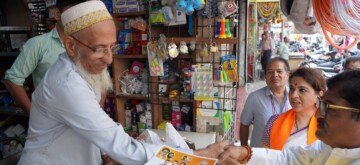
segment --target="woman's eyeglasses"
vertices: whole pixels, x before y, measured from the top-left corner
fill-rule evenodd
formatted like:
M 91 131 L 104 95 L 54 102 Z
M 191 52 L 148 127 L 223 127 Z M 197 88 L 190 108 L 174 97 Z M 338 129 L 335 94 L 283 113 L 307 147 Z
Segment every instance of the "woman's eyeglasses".
M 325 102 L 319 98 L 318 100 L 317 107 L 320 112 L 321 115 L 323 116 L 327 115 L 326 114 L 327 109 L 336 109 L 349 111 L 354 112 L 360 112 L 360 109 L 348 107 L 341 106 L 330 104 L 329 104 Z

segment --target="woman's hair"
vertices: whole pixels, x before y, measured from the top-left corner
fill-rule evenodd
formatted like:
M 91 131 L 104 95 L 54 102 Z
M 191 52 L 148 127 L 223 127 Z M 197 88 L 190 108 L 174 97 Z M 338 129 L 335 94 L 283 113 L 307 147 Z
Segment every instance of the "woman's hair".
M 360 109 L 360 71 L 356 70 L 351 70 L 353 71 L 347 71 L 337 75 L 329 79 L 328 80 L 328 89 L 331 90 L 335 90 L 338 95 L 338 97 L 345 99 L 350 105 L 353 108 Z M 358 112 L 358 113 L 354 112 L 352 117 L 358 121 L 360 121 L 360 113 Z
M 289 78 L 289 82 L 291 82 L 292 78 L 296 77 L 300 77 L 302 78 L 317 92 L 323 91 L 324 93 L 326 90 L 326 80 L 323 76 L 320 70 L 316 69 L 310 68 L 301 67 L 293 72 L 290 76 Z

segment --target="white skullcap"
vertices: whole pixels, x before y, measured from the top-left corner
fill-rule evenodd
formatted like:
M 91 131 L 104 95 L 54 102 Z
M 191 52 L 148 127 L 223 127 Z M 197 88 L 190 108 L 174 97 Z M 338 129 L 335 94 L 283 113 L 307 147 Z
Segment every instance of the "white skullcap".
M 64 28 L 64 31 L 65 35 L 69 35 L 86 28 L 96 23 L 106 20 L 112 19 L 111 15 L 102 1 L 88 1 L 81 3 L 70 8 L 64 11 L 61 16 L 61 20 Z

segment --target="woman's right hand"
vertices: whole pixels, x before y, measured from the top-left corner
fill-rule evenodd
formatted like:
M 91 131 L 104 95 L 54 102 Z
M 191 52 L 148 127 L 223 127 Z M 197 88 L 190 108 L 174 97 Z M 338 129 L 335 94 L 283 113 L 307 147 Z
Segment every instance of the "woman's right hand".
M 218 158 L 219 158 L 219 160 L 218 164 L 223 165 L 238 165 L 240 160 L 244 160 L 248 154 L 248 152 L 246 148 L 245 147 L 230 145 L 229 145 L 224 148 L 224 152 L 221 153 Z

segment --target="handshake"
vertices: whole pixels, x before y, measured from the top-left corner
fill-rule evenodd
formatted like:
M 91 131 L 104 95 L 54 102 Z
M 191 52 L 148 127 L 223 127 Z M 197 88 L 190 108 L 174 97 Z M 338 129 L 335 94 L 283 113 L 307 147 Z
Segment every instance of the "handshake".
M 197 150 L 194 151 L 194 154 L 200 156 L 215 158 L 219 159 L 218 160 L 217 164 L 224 165 L 236 165 L 240 164 L 245 163 L 250 159 L 252 152 L 250 147 L 246 146 L 247 147 L 241 146 L 230 145 L 228 141 L 222 141 L 224 142 L 215 143 L 210 145 L 203 149 Z

